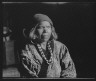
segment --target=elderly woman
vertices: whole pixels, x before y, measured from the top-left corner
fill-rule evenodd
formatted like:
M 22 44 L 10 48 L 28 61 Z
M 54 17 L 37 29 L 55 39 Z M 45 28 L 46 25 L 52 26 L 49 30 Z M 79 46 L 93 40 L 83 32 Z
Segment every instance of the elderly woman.
M 68 49 L 64 44 L 56 40 L 57 39 L 57 35 L 53 26 L 53 22 L 51 20 L 47 15 L 41 14 L 35 14 L 33 17 L 35 22 L 34 22 L 35 24 L 33 28 L 31 29 L 29 34 L 30 42 L 26 44 L 24 49 L 22 49 L 21 59 L 22 65 L 23 74 L 21 74 L 25 77 L 34 78 L 76 78 L 76 71 L 75 66 L 71 57 L 70 56 Z

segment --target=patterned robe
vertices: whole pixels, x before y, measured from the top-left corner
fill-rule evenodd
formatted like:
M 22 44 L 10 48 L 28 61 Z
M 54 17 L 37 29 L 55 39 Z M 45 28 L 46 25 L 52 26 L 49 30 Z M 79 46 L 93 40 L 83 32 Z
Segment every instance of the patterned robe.
M 51 45 L 51 48 L 54 48 L 52 49 L 53 55 L 53 63 L 51 64 L 47 64 L 40 54 L 36 47 L 37 46 L 33 43 L 30 43 L 25 45 L 25 49 L 22 50 L 21 59 L 22 65 L 23 75 L 24 77 L 35 78 L 76 78 L 76 71 L 74 63 L 71 57 L 70 56 L 68 49 L 64 44 L 58 41 L 54 40 L 53 41 Z M 46 50 L 44 53 L 47 54 Z

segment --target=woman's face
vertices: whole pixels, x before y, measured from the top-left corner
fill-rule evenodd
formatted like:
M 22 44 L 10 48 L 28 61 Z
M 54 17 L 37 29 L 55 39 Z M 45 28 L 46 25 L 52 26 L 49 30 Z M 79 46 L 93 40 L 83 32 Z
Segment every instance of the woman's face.
M 51 24 L 47 21 L 43 21 L 41 22 L 40 22 L 37 28 L 37 34 L 39 38 L 39 40 L 40 38 L 42 42 L 46 42 L 50 39 L 51 33 L 52 32 L 51 29 Z

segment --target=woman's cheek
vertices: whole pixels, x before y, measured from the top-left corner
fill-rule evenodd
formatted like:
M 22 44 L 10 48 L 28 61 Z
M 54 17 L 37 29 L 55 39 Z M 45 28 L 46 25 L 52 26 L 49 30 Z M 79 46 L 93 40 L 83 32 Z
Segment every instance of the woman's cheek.
M 39 29 L 38 32 L 39 35 L 42 35 L 43 30 L 41 29 Z

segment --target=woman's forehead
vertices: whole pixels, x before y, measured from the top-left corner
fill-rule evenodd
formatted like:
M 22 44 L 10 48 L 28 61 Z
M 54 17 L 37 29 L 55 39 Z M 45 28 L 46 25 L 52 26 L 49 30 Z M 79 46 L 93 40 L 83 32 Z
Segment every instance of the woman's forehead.
M 45 25 L 43 26 L 47 25 L 45 26 L 51 26 L 51 24 L 47 21 L 43 21 L 38 24 L 40 25 Z

